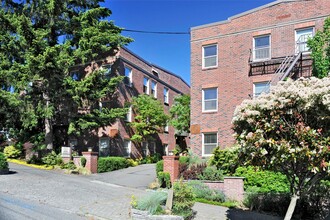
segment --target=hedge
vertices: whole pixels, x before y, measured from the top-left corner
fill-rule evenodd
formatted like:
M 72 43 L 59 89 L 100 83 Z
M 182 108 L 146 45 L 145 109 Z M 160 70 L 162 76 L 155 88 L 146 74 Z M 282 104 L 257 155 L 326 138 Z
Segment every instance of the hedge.
M 126 168 L 128 167 L 128 163 L 126 159 L 127 158 L 119 157 L 100 157 L 98 160 L 98 173 L 107 172 L 109 172 L 115 170 Z

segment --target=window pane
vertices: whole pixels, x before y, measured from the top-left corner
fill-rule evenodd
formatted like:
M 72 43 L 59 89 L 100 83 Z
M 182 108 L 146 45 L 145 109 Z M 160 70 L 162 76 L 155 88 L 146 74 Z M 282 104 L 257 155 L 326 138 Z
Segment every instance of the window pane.
M 215 45 L 211 45 L 213 46 L 205 46 L 204 49 L 204 57 L 211 56 L 215 56 L 217 53 L 217 46 Z
M 213 145 L 207 144 L 209 145 L 204 145 L 204 154 L 212 154 L 214 150 L 217 146 L 216 144 L 211 144 Z
M 216 145 L 217 143 L 217 134 L 215 133 L 213 134 L 204 134 L 204 142 L 205 144 L 209 144 L 212 143 Z
M 259 83 L 255 83 L 254 86 L 254 95 L 257 96 L 264 92 L 264 93 L 268 93 L 269 91 L 269 86 L 270 86 L 268 82 L 263 82 Z
M 269 42 L 270 37 L 268 36 L 264 36 L 260 37 L 256 37 L 255 40 L 255 45 L 256 49 L 258 47 L 265 47 L 270 45 L 270 40 Z
M 216 61 L 217 57 L 215 56 L 211 56 L 213 57 L 209 57 L 205 58 L 204 62 L 204 66 L 207 67 L 215 66 L 217 65 Z
M 213 99 L 217 99 L 217 89 L 215 88 L 213 89 L 205 89 L 204 92 L 204 100 Z
M 213 100 L 209 101 L 205 101 L 204 108 L 204 110 L 216 110 L 217 108 L 217 102 L 216 100 Z
M 124 140 L 124 150 L 123 155 L 129 157 L 130 155 L 130 144 L 131 144 L 129 140 Z

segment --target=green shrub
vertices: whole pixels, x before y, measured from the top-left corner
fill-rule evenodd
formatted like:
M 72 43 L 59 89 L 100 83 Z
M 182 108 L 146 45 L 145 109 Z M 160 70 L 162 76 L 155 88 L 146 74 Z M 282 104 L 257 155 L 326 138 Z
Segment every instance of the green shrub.
M 85 157 L 81 157 L 80 160 L 81 166 L 84 167 L 85 167 L 87 160 Z
M 187 156 L 180 156 L 179 159 L 179 163 L 182 164 L 188 164 L 189 162 L 189 157 Z
M 167 198 L 167 194 L 166 192 L 162 192 L 156 191 L 157 192 L 152 192 L 147 194 L 147 195 L 136 201 L 136 209 L 141 210 L 147 211 L 151 214 L 161 213 L 162 211 L 162 207 L 160 206 L 165 205 L 165 203 Z
M 127 162 L 128 166 L 130 167 L 134 167 L 139 165 L 139 162 L 133 159 L 129 158 L 128 157 Z
M 258 192 L 267 192 L 284 193 L 289 192 L 289 184 L 287 179 L 286 176 L 280 173 L 271 171 L 264 171 L 257 167 L 249 166 L 247 167 L 238 167 L 234 175 L 235 176 L 245 177 L 244 182 L 244 186 L 245 190 L 247 190 L 251 187 L 256 187 L 258 188 Z
M 161 172 L 163 171 L 159 172 L 158 173 L 158 180 L 161 188 L 162 187 L 165 188 L 163 187 L 170 188 L 171 186 L 170 173 L 166 172 Z
M 31 158 L 26 161 L 27 164 L 31 164 L 42 165 L 43 163 L 41 158 L 39 158 L 35 155 L 34 154 Z
M 4 153 L 7 158 L 17 158 L 21 155 L 22 151 L 18 149 L 13 146 L 8 146 L 4 148 Z
M 165 161 L 161 160 L 157 162 L 156 165 L 156 172 L 157 178 L 159 173 L 159 172 L 163 172 L 163 166 L 164 162 Z
M 98 160 L 98 173 L 107 172 L 109 172 L 115 170 L 126 168 L 128 167 L 128 164 L 126 159 L 122 157 L 100 157 Z
M 61 163 L 63 162 L 61 156 L 56 154 L 53 150 L 52 152 L 48 154 L 41 159 L 44 164 L 51 165 L 51 166 L 63 164 Z
M 0 151 L 0 169 L 7 169 L 8 168 L 8 164 L 6 156 L 2 153 Z
M 196 198 L 205 199 L 210 201 L 221 202 L 225 202 L 225 197 L 224 193 L 218 190 L 211 189 L 206 185 L 202 182 L 197 180 L 192 180 L 187 182 L 188 186 L 190 186 L 191 187 Z
M 201 180 L 217 181 L 221 181 L 225 178 L 223 178 L 223 174 L 221 170 L 219 170 L 214 166 L 207 166 L 202 172 L 202 173 L 198 175 L 198 178 Z
M 213 155 L 210 160 L 210 165 L 214 165 L 215 166 L 225 174 L 231 174 L 235 173 L 235 171 L 238 165 L 238 148 L 234 147 L 224 149 L 220 149 L 220 147 L 214 148 Z
M 69 161 L 68 163 L 62 164 L 61 165 L 62 170 L 63 169 L 74 170 L 77 168 L 74 163 L 73 161 Z
M 179 182 L 175 182 L 174 184 L 173 191 L 173 205 L 172 210 L 173 214 L 183 216 L 185 220 L 186 219 L 190 219 L 192 218 L 194 214 L 192 208 L 195 202 L 194 201 L 195 196 L 194 195 L 192 187 L 189 186 L 185 183 L 183 183 L 182 178 Z

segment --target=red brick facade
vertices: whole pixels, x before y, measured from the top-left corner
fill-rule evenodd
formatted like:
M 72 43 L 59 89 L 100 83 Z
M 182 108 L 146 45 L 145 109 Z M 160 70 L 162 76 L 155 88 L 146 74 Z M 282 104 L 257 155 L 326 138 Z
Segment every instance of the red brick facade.
M 84 72 L 91 72 L 91 68 L 104 68 L 108 65 L 111 65 L 111 74 L 121 75 L 125 76 L 125 68 L 131 69 L 131 83 L 125 83 L 127 79 L 119 86 L 117 96 L 118 102 L 114 105 L 121 107 L 127 107 L 133 96 L 137 96 L 144 93 L 143 90 L 144 77 L 149 78 L 149 95 L 151 95 L 151 90 L 152 82 L 156 83 L 156 98 L 163 104 L 165 113 L 168 113 L 175 97 L 181 94 L 190 94 L 190 87 L 182 78 L 156 65 L 150 63 L 146 61 L 126 48 L 122 48 L 111 55 L 105 56 L 100 60 L 84 67 Z M 98 129 L 93 136 L 89 136 L 76 138 L 78 146 L 83 149 L 87 149 L 87 147 L 92 147 L 94 151 L 98 151 L 101 156 L 126 156 L 136 158 L 146 155 L 144 154 L 141 146 L 137 146 L 129 140 L 133 134 L 132 130 L 128 125 L 129 121 L 121 119 L 116 121 L 113 125 Z M 154 140 L 148 144 L 149 150 L 148 154 L 159 153 L 164 154 L 164 146 L 168 145 L 168 150 L 173 150 L 176 143 L 175 130 L 170 125 L 167 132 L 153 136 Z M 168 104 L 164 100 L 164 88 L 168 88 Z M 130 148 L 130 152 L 128 156 L 124 147 L 125 143 Z M 133 110 L 131 116 L 131 121 L 135 119 Z M 108 100 L 102 100 L 105 106 Z M 155 153 L 152 147 L 155 146 Z
M 310 27 L 314 32 L 323 28 L 324 21 L 330 14 L 330 0 L 281 0 L 232 17 L 225 21 L 195 27 L 191 28 L 191 100 L 191 140 L 190 145 L 194 152 L 202 156 L 208 156 L 203 153 L 203 134 L 217 134 L 217 146 L 228 147 L 234 144 L 231 120 L 236 106 L 240 104 L 244 99 L 250 98 L 253 93 L 254 83 L 272 80 L 274 73 L 285 56 L 295 55 L 297 31 Z M 270 59 L 260 62 L 253 62 L 253 51 L 255 38 L 259 36 L 269 36 L 270 46 Z M 217 110 L 210 112 L 202 112 L 203 92 L 208 88 L 217 88 Z M 217 45 L 217 66 L 210 68 L 203 67 L 203 48 L 208 45 Z M 309 54 L 302 56 L 299 76 L 309 75 L 311 71 L 311 62 Z

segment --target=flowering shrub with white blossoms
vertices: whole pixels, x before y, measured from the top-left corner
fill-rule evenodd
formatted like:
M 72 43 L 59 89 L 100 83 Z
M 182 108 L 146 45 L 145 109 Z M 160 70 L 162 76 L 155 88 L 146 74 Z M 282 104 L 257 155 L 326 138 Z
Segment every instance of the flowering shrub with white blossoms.
M 326 77 L 322 79 L 315 78 L 283 81 L 271 89 L 270 93 L 261 95 L 257 98 L 252 100 L 245 100 L 241 105 L 236 108 L 232 122 L 237 142 L 241 146 L 239 158 L 247 165 L 253 165 L 262 167 L 270 170 L 279 171 L 285 174 L 291 184 L 291 191 L 292 195 L 302 195 L 310 190 L 311 186 L 330 174 L 330 78 Z

